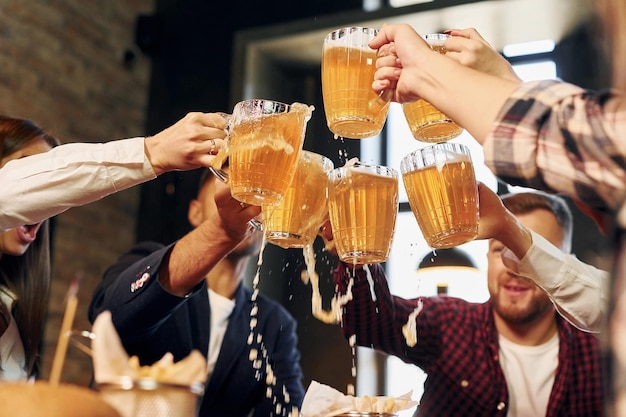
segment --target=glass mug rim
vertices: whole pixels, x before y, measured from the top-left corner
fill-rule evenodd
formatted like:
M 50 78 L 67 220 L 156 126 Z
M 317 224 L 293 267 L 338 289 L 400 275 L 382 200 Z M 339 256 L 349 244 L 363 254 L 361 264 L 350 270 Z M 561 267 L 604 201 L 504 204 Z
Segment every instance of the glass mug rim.
M 352 165 L 339 167 L 335 168 L 328 172 L 329 179 L 333 180 L 345 177 L 346 170 L 353 169 L 366 170 L 370 172 L 384 176 L 395 178 L 398 179 L 398 171 L 391 167 L 383 165 L 369 164 L 359 163 Z
M 469 147 L 461 143 L 441 142 L 418 149 L 410 153 L 403 158 L 402 158 L 400 166 L 401 173 L 403 174 L 422 168 L 433 165 L 439 162 L 447 162 L 449 158 L 441 159 L 441 153 L 446 151 L 458 155 L 467 156 L 471 160 L 471 155 Z
M 334 170 L 334 164 L 332 160 L 324 155 L 313 151 L 302 149 L 301 153 L 301 157 L 307 156 L 308 157 L 318 158 L 319 157 L 322 164 L 323 165 L 332 164 Z
M 441 33 L 427 33 L 429 34 L 424 34 L 420 35 L 425 41 L 431 45 L 441 45 L 437 42 L 443 42 L 451 36 L 449 34 Z
M 335 29 L 328 33 L 325 38 L 325 42 L 330 41 L 336 40 L 341 38 L 348 34 L 353 34 L 351 33 L 358 32 L 364 34 L 375 36 L 378 34 L 379 30 L 375 28 L 363 26 L 347 26 Z
M 240 121 L 237 116 L 242 116 L 247 119 L 260 117 L 266 115 L 289 113 L 292 105 L 282 102 L 269 99 L 248 99 L 242 100 L 236 103 L 228 120 L 230 129 L 233 125 Z

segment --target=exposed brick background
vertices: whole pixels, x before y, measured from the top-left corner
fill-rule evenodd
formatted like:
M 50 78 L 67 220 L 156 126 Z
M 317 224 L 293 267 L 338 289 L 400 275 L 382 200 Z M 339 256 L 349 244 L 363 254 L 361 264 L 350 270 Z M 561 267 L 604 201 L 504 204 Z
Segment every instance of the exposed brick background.
M 31 119 L 54 134 L 64 142 L 102 142 L 114 139 L 144 135 L 150 66 L 150 59 L 143 56 L 134 44 L 135 20 L 138 14 L 153 13 L 155 0 L 94 1 L 72 0 L 0 0 L 0 113 Z M 106 267 L 133 243 L 140 190 L 136 187 L 86 206 L 72 209 L 56 217 L 53 239 L 53 257 L 52 290 L 42 362 L 42 378 L 48 378 L 64 309 L 64 300 L 70 280 L 78 271 L 84 274 L 79 293 L 80 300 L 74 328 L 89 329 L 86 313 L 91 294 Z M 91 358 L 70 346 L 62 376 L 62 381 L 86 385 L 92 377 Z M 126 51 L 134 52 L 136 58 L 127 65 L 123 58 Z

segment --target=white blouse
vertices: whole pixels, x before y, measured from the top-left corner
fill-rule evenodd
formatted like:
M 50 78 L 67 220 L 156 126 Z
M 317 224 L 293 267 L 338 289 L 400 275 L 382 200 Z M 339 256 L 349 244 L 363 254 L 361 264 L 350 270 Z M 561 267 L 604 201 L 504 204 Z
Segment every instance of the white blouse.
M 123 190 L 157 177 L 145 153 L 143 136 L 129 139 L 116 140 L 105 143 L 70 143 L 61 145 L 47 152 L 9 161 L 0 171 L 0 231 L 26 224 L 33 224 L 58 214 L 70 208 L 95 201 L 115 192 Z
M 25 353 L 23 345 L 17 325 L 11 314 L 10 316 L 11 320 L 7 329 L 0 336 L 0 381 L 13 381 L 26 380 L 28 376 L 25 370 Z M 10 311 L 16 297 L 5 287 L 0 287 L 0 300 Z

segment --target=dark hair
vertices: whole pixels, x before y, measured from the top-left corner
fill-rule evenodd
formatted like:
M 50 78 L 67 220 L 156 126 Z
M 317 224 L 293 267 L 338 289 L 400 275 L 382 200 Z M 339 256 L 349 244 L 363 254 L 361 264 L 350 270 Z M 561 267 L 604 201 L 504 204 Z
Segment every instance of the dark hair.
M 523 192 L 507 194 L 501 197 L 505 207 L 514 214 L 525 214 L 536 210 L 543 209 L 548 211 L 553 214 L 562 230 L 563 243 L 561 249 L 569 253 L 571 249 L 573 230 L 573 217 L 570 209 L 565 200 L 559 196 L 539 191 L 530 191 L 528 192 Z
M 29 142 L 36 139 L 43 139 L 52 149 L 60 144 L 57 138 L 51 135 L 31 121 L 26 119 L 15 118 L 3 115 L 0 115 L 0 156 L 5 157 L 22 148 Z
M 24 348 L 26 358 L 25 369 L 29 376 L 36 375 L 39 348 L 43 335 L 50 288 L 50 248 L 49 225 L 47 220 L 42 223 L 36 239 L 22 256 L 12 256 L 4 253 L 0 258 L 0 285 L 9 289 L 17 297 L 11 312 L 4 304 L 0 302 L 0 309 L 12 314 L 17 324 Z M 42 139 L 52 147 L 59 145 L 59 141 L 30 120 L 16 118 L 0 115 L 0 158 L 3 158 L 22 148 L 33 140 Z

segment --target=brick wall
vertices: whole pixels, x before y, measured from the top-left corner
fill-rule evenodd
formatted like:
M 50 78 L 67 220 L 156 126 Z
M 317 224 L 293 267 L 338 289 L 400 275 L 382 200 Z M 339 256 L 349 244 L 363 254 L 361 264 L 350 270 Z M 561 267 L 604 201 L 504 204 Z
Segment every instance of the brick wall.
M 150 61 L 137 50 L 134 44 L 135 19 L 138 14 L 154 12 L 154 0 L 134 0 L 97 2 L 78 0 L 2 0 L 0 6 L 0 113 L 31 119 L 57 136 L 64 142 L 100 142 L 144 134 Z M 53 240 L 53 258 L 52 289 L 42 363 L 43 378 L 48 378 L 63 313 L 65 293 L 74 274 L 80 271 L 84 276 L 79 292 L 80 301 L 74 328 L 89 329 L 86 313 L 91 294 L 106 267 L 134 242 L 135 218 L 138 209 L 139 189 L 135 187 L 86 206 L 72 209 L 56 217 Z M 92 370 L 90 357 L 70 346 L 62 377 L 63 381 L 81 384 L 89 384 Z M 134 52 L 136 58 L 129 64 L 123 59 L 126 51 Z

